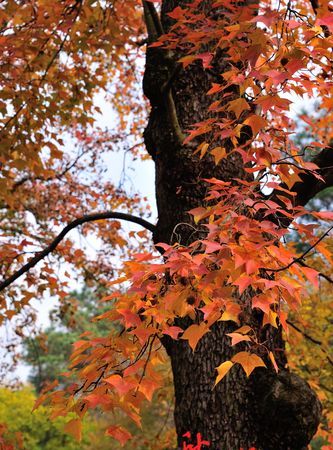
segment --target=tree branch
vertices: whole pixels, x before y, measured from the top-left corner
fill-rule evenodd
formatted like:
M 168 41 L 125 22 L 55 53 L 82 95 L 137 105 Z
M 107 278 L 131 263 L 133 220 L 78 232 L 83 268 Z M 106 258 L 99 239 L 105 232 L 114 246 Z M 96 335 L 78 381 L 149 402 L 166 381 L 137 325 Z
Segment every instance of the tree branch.
M 70 231 L 78 226 L 88 222 L 109 219 L 123 220 L 140 225 L 150 231 L 154 233 L 156 226 L 142 218 L 128 214 L 119 212 L 103 212 L 101 213 L 96 213 L 80 217 L 69 223 L 45 249 L 36 253 L 34 257 L 28 261 L 25 265 L 15 272 L 9 277 L 0 283 L 0 292 L 3 290 L 27 272 L 53 251 L 55 250 L 58 245 Z
M 287 319 L 286 322 L 299 333 L 301 334 L 308 340 L 314 344 L 315 344 L 321 347 L 321 350 L 326 354 L 326 358 L 331 365 L 333 365 L 333 361 L 329 354 L 328 353 L 323 347 L 323 342 L 314 338 L 296 325 L 294 323 Z
M 143 0 L 144 16 L 148 34 L 148 41 L 153 42 L 161 36 L 164 32 L 163 27 L 158 14 L 153 3 L 151 1 Z
M 324 149 L 311 161 L 318 166 L 317 174 L 321 176 L 322 180 L 318 179 L 314 174 L 310 172 L 304 173 L 300 175 L 302 182 L 297 182 L 291 189 L 291 191 L 296 193 L 295 200 L 295 206 L 303 206 L 325 188 L 333 186 L 333 146 L 331 145 Z
M 333 284 L 333 279 L 329 276 L 326 274 L 322 272 L 318 272 L 318 276 L 325 279 L 327 281 L 332 284 Z M 301 266 L 305 267 L 315 270 L 317 269 L 314 269 L 308 265 L 303 262 L 305 261 L 298 261 L 298 262 Z
M 311 5 L 315 14 L 317 13 L 317 10 L 319 6 L 318 4 L 318 0 L 310 0 Z
M 281 267 L 277 269 L 269 268 L 264 268 L 265 271 L 273 272 L 275 273 L 283 271 L 289 269 L 293 264 L 302 262 L 306 255 L 320 243 L 330 232 L 333 228 L 333 226 L 331 226 L 328 230 L 319 237 L 314 244 L 309 247 L 304 253 L 298 257 L 293 259 L 290 263 L 285 266 Z
M 148 46 L 146 57 L 146 68 L 143 82 L 144 86 L 144 91 L 153 106 L 154 101 L 153 97 L 162 98 L 169 117 L 169 121 L 175 136 L 179 144 L 182 145 L 186 137 L 180 126 L 173 96 L 171 89 L 171 85 L 175 77 L 181 68 L 181 65 L 170 74 L 170 67 L 176 65 L 171 56 L 170 51 L 164 48 L 152 48 Z M 148 35 L 148 45 L 154 42 L 165 33 L 159 16 L 154 5 L 151 1 L 143 0 L 144 18 Z M 161 70 L 168 74 L 167 80 L 161 82 L 161 74 L 155 71 Z M 150 65 L 148 59 L 154 57 L 153 65 Z M 152 71 L 153 66 L 155 73 L 147 73 Z M 156 90 L 159 92 L 154 92 Z
M 268 198 L 284 208 L 283 196 L 290 200 L 294 207 L 300 206 L 304 206 L 321 191 L 329 187 L 333 186 L 333 145 L 331 144 L 323 150 L 311 161 L 318 166 L 318 169 L 304 172 L 298 175 L 302 181 L 296 182 L 290 189 L 286 184 L 282 183 L 281 186 L 282 190 L 276 188 L 268 197 Z M 274 218 L 272 215 L 271 220 L 281 226 L 287 228 L 292 220 L 279 214 Z M 285 191 L 296 194 L 297 195 L 292 195 Z M 320 180 L 316 175 L 317 173 L 321 178 Z
M 322 346 L 322 342 L 319 340 L 314 338 L 310 335 L 304 331 L 302 330 L 296 325 L 288 319 L 286 321 L 288 325 L 289 325 L 311 342 L 317 345 L 318 345 Z

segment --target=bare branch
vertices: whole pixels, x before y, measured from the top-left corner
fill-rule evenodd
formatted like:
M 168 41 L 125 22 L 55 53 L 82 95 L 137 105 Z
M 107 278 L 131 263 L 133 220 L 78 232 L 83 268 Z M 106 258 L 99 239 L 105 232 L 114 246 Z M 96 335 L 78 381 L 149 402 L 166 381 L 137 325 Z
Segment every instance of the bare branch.
M 329 354 L 328 353 L 323 347 L 323 345 L 322 341 L 319 340 L 314 338 L 296 325 L 294 323 L 287 319 L 287 323 L 299 333 L 301 334 L 308 340 L 314 344 L 319 345 L 324 353 L 326 354 L 326 357 L 328 361 L 331 365 L 333 365 L 333 361 Z
M 333 284 L 333 279 L 329 276 L 326 274 L 322 272 L 318 272 L 318 276 L 325 279 L 328 282 Z M 299 264 L 304 267 L 311 268 L 309 269 L 317 270 L 312 268 L 314 267 L 311 267 L 303 262 L 304 261 L 299 261 Z
M 309 170 L 299 174 L 299 176 L 302 181 L 297 182 L 290 188 L 282 182 L 281 186 L 282 189 L 276 189 L 267 197 L 282 207 L 285 208 L 283 197 L 288 198 L 294 207 L 300 206 L 304 206 L 321 191 L 329 187 L 333 186 L 333 145 L 331 144 L 323 150 L 311 161 L 318 166 L 318 169 L 309 171 Z M 277 214 L 276 217 L 270 215 L 270 219 L 281 227 L 287 228 L 292 220 L 281 214 Z M 290 191 L 290 195 L 289 193 L 285 191 Z M 297 195 L 292 195 L 293 193 Z
M 78 226 L 88 222 L 109 219 L 123 220 L 138 224 L 150 231 L 154 232 L 156 226 L 142 218 L 128 214 L 119 212 L 103 212 L 82 216 L 69 223 L 45 249 L 39 252 L 22 267 L 1 283 L 0 284 L 0 292 L 3 290 L 27 272 L 53 251 L 55 250 L 58 245 L 70 231 Z
M 333 146 L 330 145 L 324 149 L 311 161 L 318 166 L 317 173 L 323 179 L 319 179 L 312 173 L 308 172 L 300 175 L 302 182 L 297 182 L 291 189 L 291 191 L 296 193 L 295 200 L 296 206 L 303 206 L 320 192 L 328 187 L 333 186 Z

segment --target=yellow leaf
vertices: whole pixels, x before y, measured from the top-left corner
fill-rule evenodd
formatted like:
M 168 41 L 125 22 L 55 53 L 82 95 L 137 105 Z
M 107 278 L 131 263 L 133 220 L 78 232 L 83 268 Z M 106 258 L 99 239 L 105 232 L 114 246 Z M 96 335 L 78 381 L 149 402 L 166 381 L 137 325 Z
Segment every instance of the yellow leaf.
M 64 430 L 67 434 L 68 433 L 74 437 L 77 441 L 81 441 L 82 433 L 82 423 L 80 419 L 73 419 L 67 423 L 64 428 Z
M 221 381 L 231 368 L 234 364 L 233 362 L 228 360 L 229 361 L 226 361 L 216 368 L 217 372 L 218 370 L 218 375 L 215 381 L 214 387 L 215 386 Z
M 245 372 L 248 377 L 256 367 L 266 367 L 265 363 L 263 361 L 259 356 L 243 351 L 244 352 L 240 352 L 233 356 L 232 361 L 241 365 Z
M 239 323 L 238 317 L 241 311 L 241 309 L 239 305 L 238 304 L 229 302 L 226 306 L 226 308 L 221 317 L 219 320 L 220 321 L 233 321 L 237 323 Z
M 186 329 L 181 338 L 189 341 L 189 344 L 193 351 L 194 351 L 196 347 L 198 342 L 202 337 L 205 334 L 209 331 L 210 331 L 207 325 L 203 322 L 202 321 L 199 325 L 195 324 L 191 325 L 190 327 Z

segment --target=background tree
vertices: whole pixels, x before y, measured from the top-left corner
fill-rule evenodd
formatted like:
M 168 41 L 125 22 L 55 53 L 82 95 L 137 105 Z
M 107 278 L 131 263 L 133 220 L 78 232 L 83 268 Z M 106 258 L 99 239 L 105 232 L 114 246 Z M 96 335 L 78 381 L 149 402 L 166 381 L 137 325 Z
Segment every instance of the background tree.
M 111 306 L 98 320 L 122 322 L 124 332 L 111 331 L 106 337 L 83 336 L 75 343 L 71 361 L 74 384 L 42 396 L 40 400 L 52 403 L 54 417 L 68 411 L 77 415 L 68 425 L 74 434 L 80 434 L 80 420 L 90 408 L 100 407 L 106 411 L 121 410 L 139 425 L 141 408 L 163 382 L 164 346 L 171 360 L 175 393 L 175 422 L 179 445 L 200 433 L 213 449 L 304 449 L 317 429 L 321 406 L 308 384 L 289 370 L 282 331 L 288 334 L 287 313 L 299 307 L 307 281 L 317 285 L 319 272 L 302 264 L 314 248 L 330 261 L 330 249 L 325 240 L 331 228 L 321 234 L 316 225 L 298 220 L 311 213 L 316 219 L 333 220 L 332 212 L 310 212 L 304 208 L 308 201 L 332 183 L 332 87 L 331 83 L 332 13 L 328 2 L 282 1 L 275 5 L 267 1 L 162 1 L 158 9 L 149 1 L 139 2 L 116 2 L 64 1 L 51 6 L 42 1 L 24 4 L 9 0 L 2 5 L 2 139 L 1 155 L 4 246 L 2 252 L 4 281 L 0 286 L 7 296 L 2 299 L 3 321 L 23 311 L 22 322 L 15 326 L 19 334 L 34 317 L 24 315 L 29 300 L 48 291 L 66 299 L 68 282 L 44 259 L 52 253 L 74 266 L 86 280 L 107 286 L 114 273 L 110 258 L 116 248 L 124 249 L 126 243 L 117 222 L 95 222 L 104 218 L 133 221 L 152 232 L 155 244 L 162 242 L 163 260 L 158 255 L 139 251 L 124 265 L 122 281 L 129 289 L 114 291 L 103 299 Z M 142 132 L 145 103 L 138 95 L 137 73 L 141 70 L 140 51 L 147 44 L 143 89 L 152 109 L 144 134 L 145 146 L 155 164 L 158 219 L 156 226 L 136 216 L 111 210 L 143 211 L 139 198 L 128 196 L 103 178 L 103 152 L 129 134 L 128 146 L 135 155 L 141 148 L 134 139 Z M 308 122 L 317 141 L 311 143 L 314 159 L 303 158 L 309 148 L 299 149 L 290 136 L 297 125 L 289 113 L 292 102 L 289 95 L 318 96 L 323 115 Z M 113 133 L 90 128 L 96 91 L 109 88 L 119 121 Z M 70 230 L 84 224 L 83 235 L 96 235 L 103 246 L 96 259 L 64 237 Z M 282 241 L 291 225 L 309 246 L 301 253 Z M 67 130 L 83 150 L 65 157 L 64 139 L 59 133 Z M 106 432 L 124 443 L 132 436 L 123 428 L 112 424 Z M 73 220 L 53 241 L 58 225 Z M 137 238 L 142 250 L 148 238 L 142 233 Z M 26 284 L 14 283 L 26 273 Z M 30 249 L 37 250 L 29 260 Z
M 45 449 L 50 450 L 61 446 L 67 450 L 77 450 L 86 447 L 89 441 L 88 431 L 93 431 L 86 428 L 87 433 L 82 443 L 78 443 L 74 437 L 68 435 L 64 430 L 66 422 L 62 417 L 53 422 L 49 420 L 45 408 L 42 408 L 34 414 L 31 414 L 36 398 L 28 387 L 15 392 L 2 388 L 0 391 L 1 404 L 0 411 L 0 417 L 1 423 L 6 423 L 6 429 L 3 435 L 7 441 L 13 444 L 13 449 L 27 449 L 38 450 Z

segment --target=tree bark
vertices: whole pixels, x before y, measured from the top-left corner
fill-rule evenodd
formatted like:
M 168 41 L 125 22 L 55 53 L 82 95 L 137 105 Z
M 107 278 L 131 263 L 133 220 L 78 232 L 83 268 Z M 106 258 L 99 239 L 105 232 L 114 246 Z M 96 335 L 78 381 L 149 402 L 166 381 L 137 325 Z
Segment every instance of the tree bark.
M 175 397 L 175 420 L 179 449 L 183 442 L 190 442 L 182 436 L 189 431 L 192 437 L 191 444 L 195 444 L 197 433 L 210 442 L 209 448 L 213 450 L 236 450 L 254 447 L 259 450 L 300 450 L 305 448 L 316 430 L 320 415 L 320 405 L 315 395 L 307 384 L 298 377 L 288 372 L 284 352 L 279 355 L 278 361 L 282 371 L 277 375 L 270 370 L 255 370 L 248 380 L 242 370 L 235 367 L 213 390 L 216 373 L 216 367 L 242 349 L 241 343 L 237 349 L 231 348 L 226 333 L 233 331 L 237 326 L 232 322 L 217 322 L 201 340 L 194 353 L 185 340 L 175 341 L 166 338 L 165 346 L 171 360 L 174 379 Z M 208 187 L 202 179 L 215 177 L 226 182 L 235 178 L 248 179 L 241 157 L 235 152 L 216 166 L 209 155 L 201 159 L 193 153 L 193 146 L 181 144 L 170 111 L 170 102 L 160 88 L 168 79 L 180 55 L 173 55 L 174 61 L 160 49 L 148 47 L 144 83 L 144 91 L 151 104 L 149 121 L 144 134 L 147 150 L 155 161 L 156 173 L 156 194 L 158 213 L 158 222 L 154 238 L 155 243 L 162 242 L 188 244 L 203 237 L 204 233 L 201 229 L 194 229 L 189 210 L 203 204 Z M 213 63 L 213 70 L 205 71 L 199 62 L 187 70 L 178 70 L 170 88 L 179 126 L 185 132 L 194 123 L 207 119 L 209 105 L 213 98 L 205 96 L 212 82 L 221 82 L 221 77 L 213 73 L 222 74 L 228 67 L 228 62 L 221 54 Z M 162 4 L 161 21 L 164 31 L 168 30 L 171 20 L 167 13 L 185 2 L 173 0 L 164 0 Z M 276 332 L 268 331 L 272 348 L 278 343 L 283 348 L 281 330 Z M 184 328 L 189 324 L 189 320 L 179 319 L 177 324 Z M 205 8 L 209 8 L 209 1 L 205 1 Z

